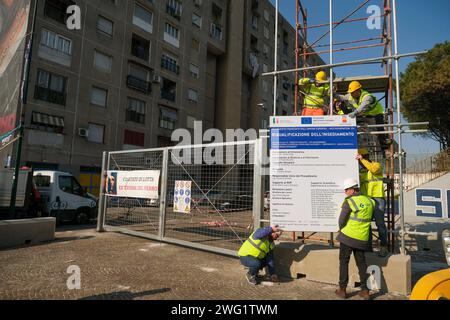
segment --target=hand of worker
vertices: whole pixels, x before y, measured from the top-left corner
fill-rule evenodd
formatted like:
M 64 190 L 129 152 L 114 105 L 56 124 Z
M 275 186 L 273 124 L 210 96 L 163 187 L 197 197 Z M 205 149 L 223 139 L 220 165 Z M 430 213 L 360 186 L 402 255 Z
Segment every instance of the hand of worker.
M 277 275 L 276 274 L 272 274 L 274 275 L 271 275 L 271 281 L 275 283 L 278 283 L 279 281 L 279 279 Z
M 278 225 L 274 225 L 276 226 L 272 226 L 272 230 L 273 232 L 277 232 L 281 230 L 280 229 Z
M 351 112 L 351 113 L 347 115 L 351 118 L 356 118 L 356 113 L 355 112 Z
M 358 160 L 358 161 L 364 158 L 363 157 L 361 154 L 359 154 L 356 156 L 356 160 Z

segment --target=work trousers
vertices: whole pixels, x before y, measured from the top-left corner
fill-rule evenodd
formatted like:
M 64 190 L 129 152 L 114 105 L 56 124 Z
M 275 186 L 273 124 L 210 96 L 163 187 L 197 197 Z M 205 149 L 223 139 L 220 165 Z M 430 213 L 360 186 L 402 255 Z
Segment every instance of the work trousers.
M 365 258 L 365 253 L 363 250 L 352 248 L 346 245 L 341 242 L 340 245 L 339 259 L 340 263 L 340 269 L 339 286 L 342 288 L 346 288 L 348 284 L 349 278 L 348 271 L 348 267 L 350 259 L 352 252 L 353 252 L 357 267 L 358 267 L 361 284 L 361 290 L 367 290 L 367 279 L 368 279 L 366 259 Z
M 304 107 L 302 111 L 302 116 L 324 116 L 324 110 L 321 108 L 310 108 Z
M 241 264 L 248 268 L 249 268 L 249 273 L 254 276 L 257 276 L 259 271 L 263 269 L 267 264 L 267 263 L 266 259 L 262 259 L 260 260 L 251 256 L 241 256 L 240 259 Z

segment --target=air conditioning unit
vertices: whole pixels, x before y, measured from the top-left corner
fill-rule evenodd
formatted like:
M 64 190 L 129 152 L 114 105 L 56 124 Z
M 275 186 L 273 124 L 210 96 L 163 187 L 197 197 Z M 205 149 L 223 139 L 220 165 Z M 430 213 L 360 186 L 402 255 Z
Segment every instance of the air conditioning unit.
M 161 77 L 162 76 L 156 75 L 153 76 L 153 81 L 151 82 L 156 83 L 161 83 L 162 80 Z
M 82 137 L 86 137 L 86 139 L 89 135 L 89 130 L 85 128 L 78 128 L 78 135 Z
M 194 0 L 194 3 L 196 7 L 200 7 L 201 5 L 201 0 Z

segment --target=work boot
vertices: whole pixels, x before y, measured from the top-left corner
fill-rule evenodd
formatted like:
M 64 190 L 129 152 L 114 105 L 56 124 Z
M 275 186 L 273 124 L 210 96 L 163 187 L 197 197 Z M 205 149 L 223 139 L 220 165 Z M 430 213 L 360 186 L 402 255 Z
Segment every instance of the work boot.
M 247 273 L 246 276 L 247 281 L 251 284 L 253 285 L 257 285 L 258 284 L 257 281 L 256 276 L 254 275 L 249 274 L 251 273 Z
M 359 297 L 363 298 L 365 300 L 370 300 L 370 295 L 369 290 L 365 289 L 363 290 L 362 290 L 358 293 Z
M 384 257 L 388 256 L 389 252 L 386 246 L 381 246 L 380 249 L 379 253 L 378 251 L 378 256 L 380 257 Z
M 346 299 L 347 297 L 346 288 L 340 288 L 335 291 L 336 296 L 342 299 Z

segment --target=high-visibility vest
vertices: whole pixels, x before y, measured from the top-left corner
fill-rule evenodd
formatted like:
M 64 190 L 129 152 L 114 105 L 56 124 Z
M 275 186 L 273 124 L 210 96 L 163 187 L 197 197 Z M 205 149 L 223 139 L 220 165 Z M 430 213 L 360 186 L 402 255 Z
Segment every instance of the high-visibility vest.
M 349 96 L 349 100 L 351 104 L 355 110 L 359 108 L 363 100 L 366 96 L 372 96 L 375 100 L 376 102 L 372 104 L 368 110 L 362 115 L 365 116 L 370 116 L 383 115 L 384 113 L 384 109 L 380 103 L 376 98 L 376 97 L 369 93 L 369 92 L 362 90 L 361 95 L 358 102 L 350 95 Z
M 383 174 L 376 175 L 368 171 L 367 176 L 367 191 L 366 195 L 373 198 L 385 198 L 385 193 L 383 181 Z
M 306 94 L 304 98 L 304 107 L 313 109 L 322 108 L 325 103 L 324 99 L 328 94 L 330 88 L 329 84 L 324 84 L 319 87 L 312 83 L 306 83 L 305 79 L 301 79 L 300 82 L 304 86 Z
M 368 170 L 364 168 L 362 168 L 359 170 L 360 188 L 360 193 L 363 195 L 367 195 L 368 185 Z
M 342 233 L 351 238 L 362 241 L 369 241 L 370 229 L 375 204 L 374 200 L 373 200 L 368 197 L 363 195 L 349 197 L 344 201 L 347 201 L 352 211 L 345 227 L 341 231 Z
M 270 242 L 268 236 L 261 239 L 254 239 L 254 231 L 249 238 L 243 244 L 238 252 L 238 256 L 251 256 L 258 259 L 263 259 L 268 253 L 274 249 L 274 244 L 271 240 Z

